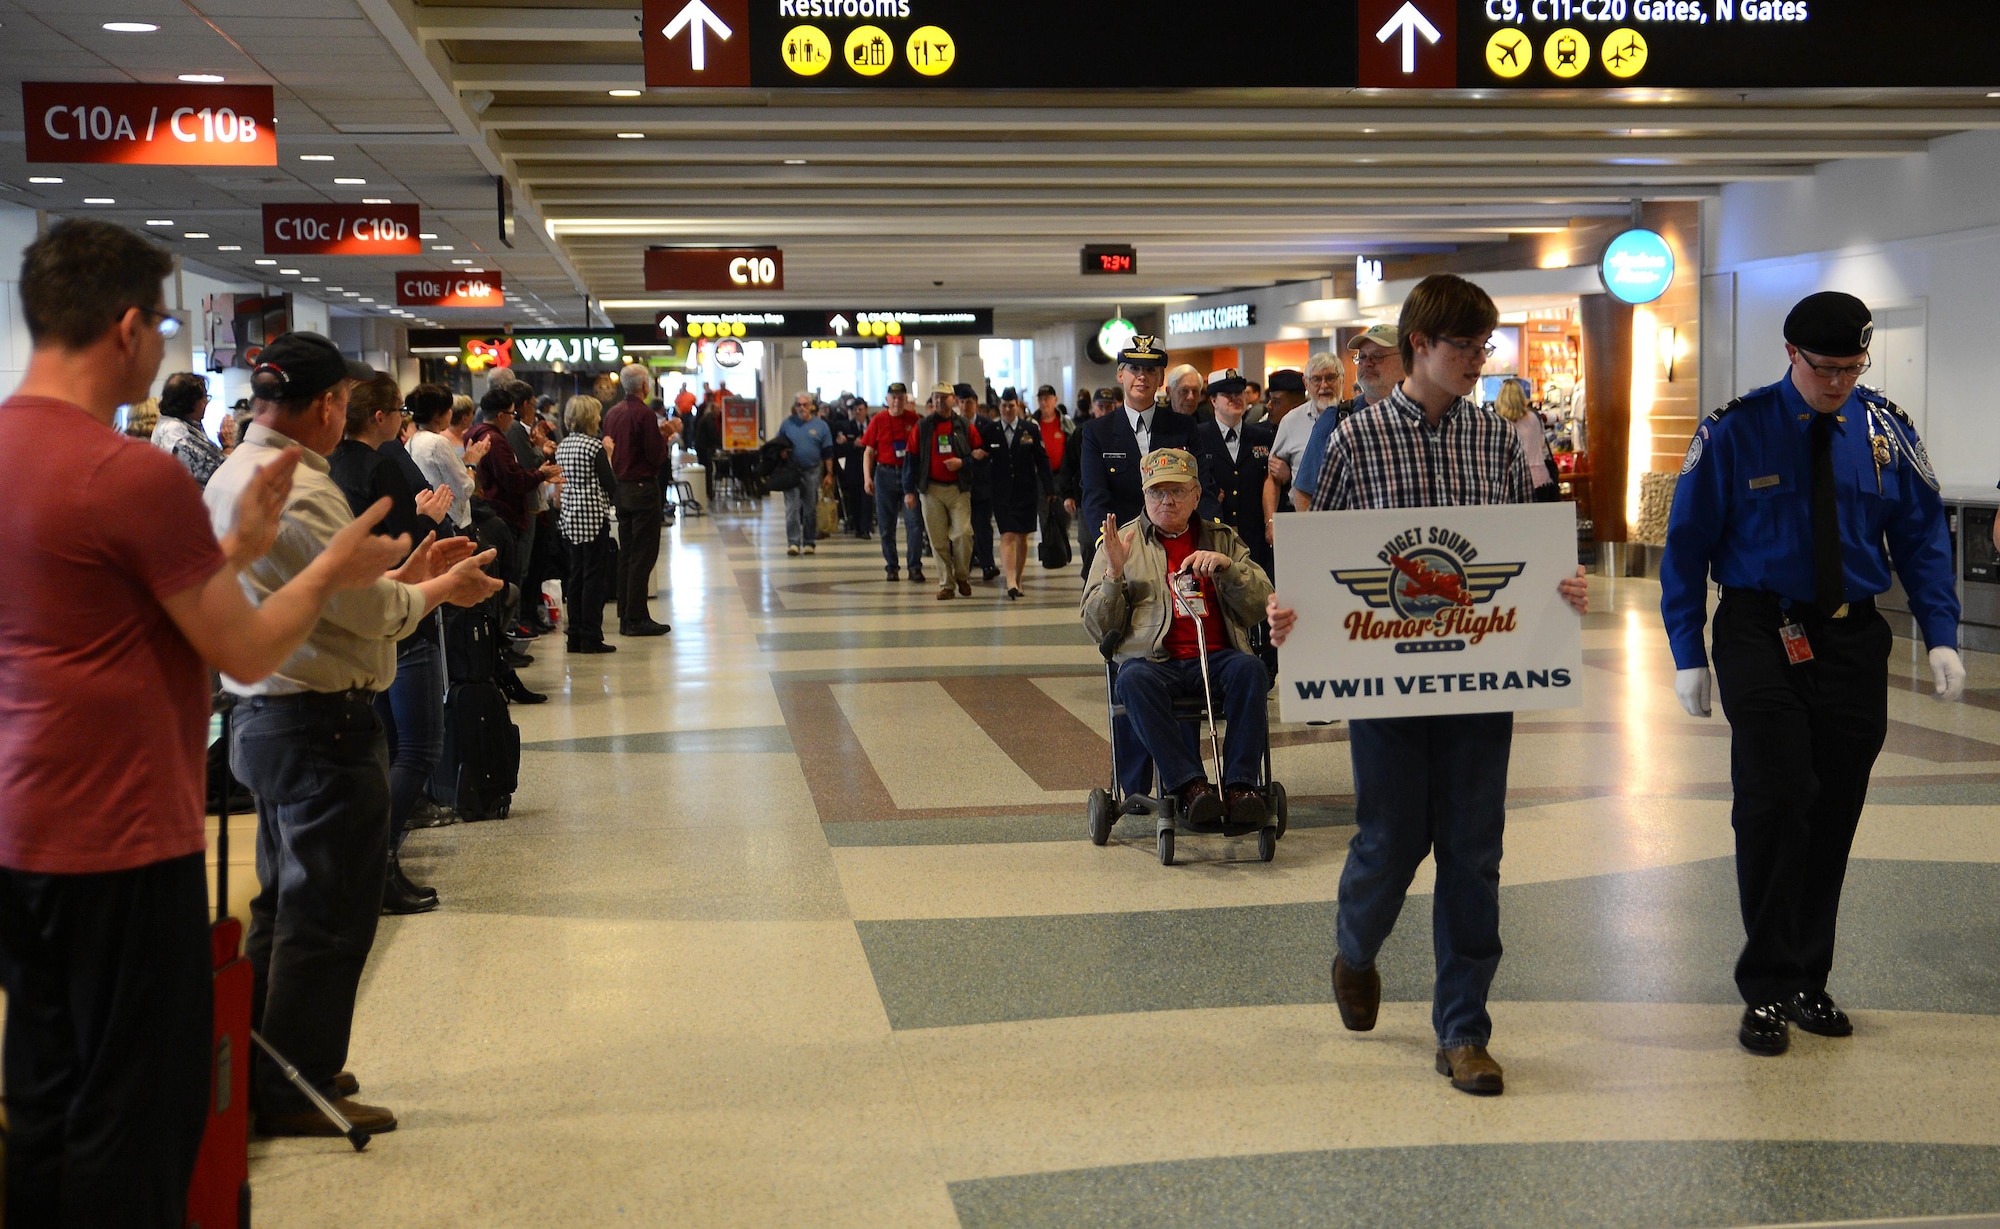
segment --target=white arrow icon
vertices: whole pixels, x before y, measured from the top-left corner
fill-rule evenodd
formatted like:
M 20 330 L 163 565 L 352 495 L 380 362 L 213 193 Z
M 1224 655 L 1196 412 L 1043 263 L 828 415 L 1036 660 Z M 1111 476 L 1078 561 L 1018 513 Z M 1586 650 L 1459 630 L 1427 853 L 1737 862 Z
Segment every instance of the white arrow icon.
M 670 315 L 663 315 L 657 322 L 660 331 L 670 336 L 678 333 L 680 325 L 676 318 Z
M 702 0 L 690 0 L 673 21 L 663 29 L 663 36 L 670 42 L 685 29 L 689 32 L 692 70 L 698 72 L 705 71 L 705 30 L 712 30 L 719 39 L 726 41 L 733 33 Z
M 851 326 L 844 316 L 837 314 L 829 320 L 829 328 L 838 336 L 843 336 Z
M 1442 37 L 1441 32 L 1426 19 L 1413 3 L 1407 0 L 1377 35 L 1378 42 L 1387 43 L 1399 32 L 1403 35 L 1402 60 L 1402 73 L 1414 74 L 1416 70 L 1416 37 L 1420 32 L 1429 44 L 1436 45 Z M 699 57 L 699 46 L 697 42 L 697 57 Z

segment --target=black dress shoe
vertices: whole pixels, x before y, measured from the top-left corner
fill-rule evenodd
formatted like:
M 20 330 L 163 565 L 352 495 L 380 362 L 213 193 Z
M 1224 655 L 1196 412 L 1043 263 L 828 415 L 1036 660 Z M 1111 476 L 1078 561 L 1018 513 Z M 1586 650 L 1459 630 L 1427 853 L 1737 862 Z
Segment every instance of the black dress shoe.
M 988 565 L 982 568 L 982 580 L 985 582 L 990 582 L 1000 574 L 1000 568 Z
M 385 886 L 382 908 L 383 915 L 400 916 L 426 913 L 437 909 L 439 902 L 436 895 L 422 896 L 406 889 L 407 881 L 399 881 L 399 877 L 392 876 Z
M 582 643 L 572 647 L 568 651 L 573 654 L 598 654 L 613 653 L 617 651 L 616 647 L 602 641 L 588 643 Z
M 631 637 L 652 637 L 667 635 L 671 629 L 669 625 L 649 620 L 638 622 L 621 624 L 619 635 Z
M 1784 1054 L 1789 1046 L 1789 1030 L 1782 1003 L 1770 1003 L 1745 1009 L 1739 1031 L 1739 1042 L 1747 1051 L 1762 1056 L 1775 1056 Z
M 532 655 L 512 650 L 508 650 L 504 655 L 507 664 L 517 670 L 532 665 L 535 659 Z
M 1847 1037 L 1853 1034 L 1853 1026 L 1851 1020 L 1824 991 L 1800 991 L 1780 1003 L 1784 1018 L 1810 1033 L 1826 1037 Z
M 924 572 L 921 568 L 912 568 L 909 573 L 909 578 L 912 583 L 917 584 L 925 583 L 927 579 Z
M 389 857 L 388 870 L 388 878 L 390 883 L 398 885 L 409 894 L 419 897 L 425 897 L 435 900 L 438 894 L 433 887 L 417 884 L 409 878 L 401 866 L 397 854 L 391 853 Z
M 517 679 L 510 679 L 500 683 L 500 689 L 507 700 L 511 703 L 530 705 L 544 703 L 548 698 L 547 694 L 537 693 L 530 690 Z

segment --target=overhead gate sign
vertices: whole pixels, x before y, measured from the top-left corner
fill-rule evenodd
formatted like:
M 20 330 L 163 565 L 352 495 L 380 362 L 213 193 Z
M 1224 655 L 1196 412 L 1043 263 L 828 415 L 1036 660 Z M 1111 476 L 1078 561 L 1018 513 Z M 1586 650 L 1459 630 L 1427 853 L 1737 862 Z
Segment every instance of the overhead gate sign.
M 418 255 L 422 253 L 420 210 L 416 205 L 266 204 L 262 207 L 265 254 L 270 255 Z
M 98 163 L 144 165 L 205 165 L 274 166 L 277 162 L 274 91 L 270 86 L 168 85 L 27 82 L 22 85 L 27 162 L 34 163 Z
M 1279 681 L 1282 720 L 1296 722 L 1572 708 L 1582 704 L 1581 621 L 1557 592 L 1559 582 L 1575 574 L 1575 512 L 1568 504 L 1305 513 L 1277 518 L 1275 543 L 1281 598 L 1298 611 L 1298 623 L 1282 649 L 1284 668 Z

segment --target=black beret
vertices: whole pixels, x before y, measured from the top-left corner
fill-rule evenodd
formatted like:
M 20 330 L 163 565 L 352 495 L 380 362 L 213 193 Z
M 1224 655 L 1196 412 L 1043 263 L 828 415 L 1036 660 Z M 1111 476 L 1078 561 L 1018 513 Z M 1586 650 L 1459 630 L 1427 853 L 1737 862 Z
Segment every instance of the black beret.
M 976 394 L 972 386 L 968 383 L 961 382 L 953 385 L 953 396 L 960 398 L 974 398 Z
M 1847 357 L 1861 354 L 1870 348 L 1874 331 L 1871 312 L 1859 298 L 1840 292 L 1828 291 L 1814 294 L 1799 302 L 1787 317 L 1783 332 L 1786 341 L 1799 349 L 1827 357 Z
M 1270 373 L 1267 389 L 1272 392 L 1291 392 L 1303 394 L 1306 390 L 1303 374 L 1295 369 L 1283 369 Z

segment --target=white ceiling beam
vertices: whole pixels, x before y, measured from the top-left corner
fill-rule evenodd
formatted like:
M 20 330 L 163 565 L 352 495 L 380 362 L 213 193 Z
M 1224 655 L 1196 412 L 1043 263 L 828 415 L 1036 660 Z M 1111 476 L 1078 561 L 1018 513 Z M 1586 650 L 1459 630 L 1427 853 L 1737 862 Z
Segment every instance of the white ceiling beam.
M 639 39 L 641 9 L 467 8 L 424 6 L 418 8 L 417 36 L 424 41 L 497 42 L 609 42 Z

